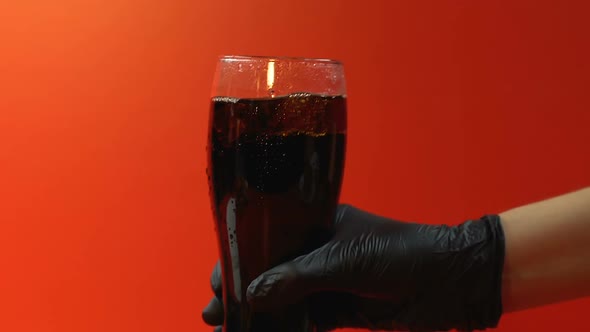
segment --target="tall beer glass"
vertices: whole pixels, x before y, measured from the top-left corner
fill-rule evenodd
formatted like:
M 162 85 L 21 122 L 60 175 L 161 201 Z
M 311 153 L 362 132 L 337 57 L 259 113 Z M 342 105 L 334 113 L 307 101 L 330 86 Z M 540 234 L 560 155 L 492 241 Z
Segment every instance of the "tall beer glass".
M 344 167 L 347 119 L 345 79 L 342 63 L 333 60 L 277 57 L 224 56 L 219 59 L 212 88 L 208 144 L 208 173 L 210 194 L 220 253 L 225 314 L 224 332 L 306 332 L 315 330 L 307 319 L 304 303 L 296 303 L 271 313 L 254 312 L 248 305 L 245 292 L 251 281 L 263 272 L 281 263 L 313 250 L 329 238 L 331 225 L 339 197 Z

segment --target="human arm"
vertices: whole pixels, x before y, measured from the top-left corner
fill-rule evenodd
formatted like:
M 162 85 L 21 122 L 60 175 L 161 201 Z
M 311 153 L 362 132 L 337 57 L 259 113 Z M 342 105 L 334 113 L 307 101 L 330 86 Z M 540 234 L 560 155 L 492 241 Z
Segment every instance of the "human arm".
M 506 313 L 586 296 L 590 295 L 590 187 L 581 190 L 513 209 L 500 214 L 505 236 L 506 250 L 503 278 L 503 306 Z

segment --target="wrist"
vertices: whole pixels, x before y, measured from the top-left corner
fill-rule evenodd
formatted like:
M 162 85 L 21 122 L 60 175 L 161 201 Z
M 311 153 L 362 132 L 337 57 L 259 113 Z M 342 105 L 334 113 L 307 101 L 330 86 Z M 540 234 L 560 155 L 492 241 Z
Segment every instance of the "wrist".
M 486 215 L 479 220 L 473 221 L 468 221 L 463 224 L 464 229 L 457 241 L 461 247 L 462 261 L 470 263 L 464 266 L 464 275 L 458 279 L 459 287 L 463 288 L 463 309 L 468 313 L 465 317 L 468 323 L 467 328 L 483 329 L 497 326 L 503 312 L 502 303 L 502 278 L 505 256 L 505 242 L 503 229 L 498 215 Z
M 426 301 L 425 308 L 429 308 L 429 312 L 437 312 L 438 321 L 433 321 L 431 328 L 444 330 L 453 328 L 463 330 L 483 329 L 497 326 L 503 311 L 502 306 L 502 294 L 501 290 L 505 248 L 503 231 L 497 215 L 483 216 L 480 220 L 471 220 L 454 227 L 440 226 L 430 260 L 437 270 L 431 272 L 432 278 L 437 279 L 438 286 L 432 289 L 428 289 L 429 297 Z

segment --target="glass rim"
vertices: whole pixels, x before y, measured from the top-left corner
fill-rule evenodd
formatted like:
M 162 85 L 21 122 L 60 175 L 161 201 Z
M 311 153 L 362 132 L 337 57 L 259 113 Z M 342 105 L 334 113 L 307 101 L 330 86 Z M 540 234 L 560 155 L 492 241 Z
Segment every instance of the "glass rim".
M 299 62 L 316 63 L 320 63 L 338 65 L 343 65 L 342 61 L 334 59 L 326 58 L 313 58 L 307 57 L 285 56 L 274 56 L 252 55 L 222 55 L 218 57 L 220 62 L 238 62 L 242 61 L 246 62 L 251 61 L 271 61 L 273 60 L 287 62 Z

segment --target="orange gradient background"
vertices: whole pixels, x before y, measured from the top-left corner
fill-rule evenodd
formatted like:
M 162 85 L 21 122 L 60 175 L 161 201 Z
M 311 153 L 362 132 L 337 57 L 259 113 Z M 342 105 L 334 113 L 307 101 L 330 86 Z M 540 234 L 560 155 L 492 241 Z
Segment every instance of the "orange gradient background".
M 585 1 L 377 1 L 317 0 L 189 1 L 22 0 L 0 2 L 0 331 L 105 332 L 210 331 L 200 320 L 200 309 L 210 300 L 209 273 L 218 256 L 205 176 L 205 145 L 211 80 L 218 54 L 261 54 L 339 58 L 346 64 L 349 102 L 349 144 L 342 200 L 389 217 L 433 223 L 455 223 L 590 185 L 590 42 L 590 5 Z M 585 299 L 508 315 L 502 319 L 500 331 L 580 331 L 587 323 L 590 301 Z

